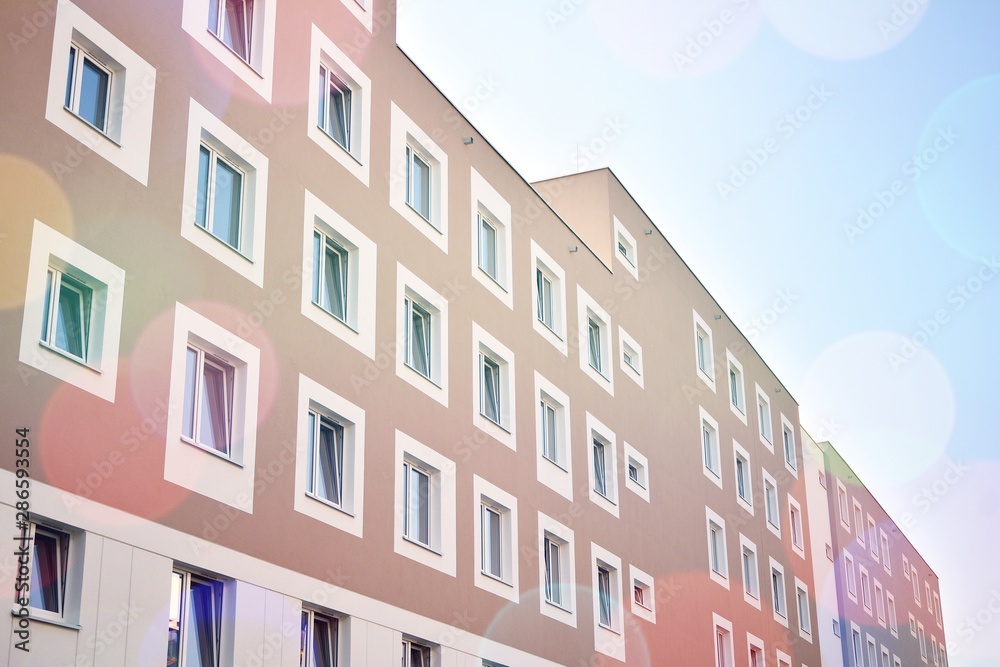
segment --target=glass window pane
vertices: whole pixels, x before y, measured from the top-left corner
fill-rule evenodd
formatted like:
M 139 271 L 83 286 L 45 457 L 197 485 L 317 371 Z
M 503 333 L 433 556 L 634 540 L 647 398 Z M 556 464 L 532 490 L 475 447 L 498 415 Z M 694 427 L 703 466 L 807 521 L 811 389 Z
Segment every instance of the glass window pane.
M 198 185 L 195 212 L 195 221 L 197 225 L 207 229 L 208 220 L 207 216 L 209 193 L 209 187 L 212 156 L 208 148 L 201 146 L 199 153 L 199 162 Z
M 326 86 L 328 78 L 328 71 L 325 67 L 321 65 L 319 69 L 318 110 L 317 122 L 318 126 L 328 132 L 327 98 L 326 91 Z
M 252 15 L 252 0 L 222 0 L 225 4 L 221 38 L 225 44 L 231 48 L 237 55 L 245 61 L 249 61 L 250 49 L 249 51 L 250 23 Z
M 408 156 L 410 160 L 408 172 L 409 180 L 408 184 L 411 207 L 415 209 L 421 216 L 428 220 L 430 219 L 430 166 L 411 149 L 408 149 Z
M 168 615 L 168 636 L 166 665 L 171 666 L 178 665 L 180 658 L 180 635 L 183 609 L 182 607 L 184 574 L 174 571 L 171 576 L 171 594 Z
M 343 426 L 321 417 L 320 422 L 319 438 L 316 444 L 318 450 L 316 458 L 319 464 L 316 473 L 316 493 L 322 497 L 338 505 L 342 503 L 343 441 Z
M 405 533 L 407 537 L 425 545 L 429 545 L 429 522 L 430 518 L 429 495 L 429 476 L 411 465 L 406 464 L 407 477 L 406 482 L 407 508 Z
M 105 131 L 105 125 L 110 78 L 109 73 L 89 59 L 84 56 L 80 81 L 80 89 L 77 114 L 83 119 L 100 130 Z
M 336 641 L 337 623 L 336 619 L 327 619 L 314 614 L 313 627 L 313 641 L 310 667 L 334 667 L 334 652 L 336 648 Z
M 201 415 L 199 437 L 201 444 L 211 447 L 220 452 L 228 454 L 229 448 L 228 434 L 229 406 L 229 397 L 227 393 L 227 370 L 207 360 L 204 364 L 201 392 Z
M 51 269 L 47 271 L 45 295 L 43 306 L 43 311 L 41 340 L 51 344 L 50 321 L 49 322 L 52 297 L 53 283 L 56 277 Z
M 426 377 L 430 378 L 430 358 L 429 354 L 430 316 L 418 306 L 410 303 L 411 318 L 410 329 L 410 346 L 409 353 L 411 365 L 415 370 Z
M 598 586 L 599 598 L 600 624 L 607 627 L 611 626 L 611 604 L 610 575 L 609 571 L 602 568 L 598 568 Z
M 605 457 L 604 444 L 596 440 L 593 443 L 593 465 L 595 485 L 595 490 L 602 495 L 606 495 L 607 490 L 606 485 L 605 470 Z
M 479 266 L 493 279 L 497 279 L 497 251 L 496 240 L 497 230 L 481 213 L 479 217 L 480 224 Z
M 198 362 L 199 354 L 197 350 L 189 347 L 186 351 L 185 389 L 182 420 L 182 435 L 189 438 L 194 439 L 194 427 L 197 385 L 198 381 Z
M 58 298 L 58 307 L 56 321 L 55 346 L 79 358 L 84 358 L 84 329 L 85 295 L 82 289 L 74 285 L 64 277 L 60 282 Z
M 226 243 L 234 248 L 239 248 L 240 224 L 243 174 L 216 156 L 215 173 L 215 182 L 212 223 L 212 233 Z
M 29 603 L 31 607 L 55 613 L 61 613 L 62 593 L 64 582 L 63 575 L 61 541 L 58 535 L 40 531 L 36 529 L 33 546 L 30 584 Z
M 77 54 L 77 48 L 72 46 L 70 47 L 67 77 L 64 106 L 67 108 L 71 108 L 73 88 L 73 83 L 75 72 L 75 66 Z
M 601 360 L 601 343 L 600 338 L 601 334 L 599 326 L 593 320 L 589 320 L 588 334 L 589 338 L 589 359 L 590 365 L 598 371 L 602 371 Z
M 499 368 L 497 364 L 485 356 L 481 356 L 482 362 L 482 385 L 481 410 L 482 414 L 490 420 L 498 424 L 500 423 L 499 382 Z
M 186 622 L 183 633 L 186 637 L 186 654 L 185 667 L 217 667 L 218 663 L 222 600 L 222 583 L 190 575 L 190 590 L 187 597 L 188 605 Z
M 322 307 L 342 321 L 346 321 L 346 302 L 347 264 L 348 256 L 345 250 L 330 239 L 326 239 L 323 269 L 323 282 Z

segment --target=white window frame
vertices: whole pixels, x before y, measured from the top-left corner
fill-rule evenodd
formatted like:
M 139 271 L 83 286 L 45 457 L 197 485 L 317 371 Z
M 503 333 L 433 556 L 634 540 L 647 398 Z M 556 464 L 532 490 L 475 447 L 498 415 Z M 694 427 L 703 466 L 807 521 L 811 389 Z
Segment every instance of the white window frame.
M 774 477 L 770 475 L 766 469 L 762 468 L 761 471 L 763 483 L 764 497 L 765 525 L 776 537 L 781 538 L 781 518 L 780 503 L 778 493 L 778 486 Z M 777 523 L 772 522 L 771 501 L 773 497 L 773 518 Z
M 327 667 L 323 665 L 316 665 L 312 659 L 315 642 L 315 623 L 318 618 L 327 623 L 331 630 L 331 639 L 330 652 L 327 664 L 331 667 L 347 663 L 349 656 L 343 655 L 350 651 L 342 637 L 349 637 L 349 628 L 342 617 L 336 614 L 304 605 L 301 610 L 302 623 L 307 631 L 303 638 L 300 626 L 300 646 L 306 647 L 302 658 L 309 656 L 308 663 L 311 667 Z
M 622 562 L 620 557 L 592 542 L 591 543 L 591 561 L 593 600 L 595 651 L 623 661 L 625 657 L 624 614 L 622 578 Z M 607 571 L 609 575 L 609 619 L 610 623 L 606 626 L 601 623 L 599 568 Z
M 869 552 L 873 561 L 877 563 L 879 560 L 879 548 L 877 528 L 877 524 L 874 518 L 871 514 L 867 514 L 867 531 L 866 538 L 868 541 Z
M 856 603 L 858 602 L 857 591 L 857 576 L 853 557 L 846 550 L 844 553 L 844 565 L 845 577 L 847 581 L 846 591 L 849 599 Z
M 740 532 L 739 536 L 740 548 L 740 564 L 743 586 L 744 600 L 757 610 L 761 610 L 761 602 L 759 572 L 760 567 L 757 545 Z M 748 575 L 748 565 L 753 569 Z
M 55 14 L 48 86 L 45 103 L 45 118 L 80 143 L 79 151 L 94 152 L 143 185 L 147 185 L 151 146 L 152 126 L 157 70 L 76 5 L 67 0 L 52 4 Z M 86 50 L 111 73 L 106 129 L 102 131 L 91 125 L 65 106 L 67 87 L 68 62 L 71 44 Z M 69 171 L 70 167 L 56 164 L 56 176 Z
M 629 578 L 632 583 L 631 592 L 631 614 L 652 623 L 656 624 L 656 601 L 655 578 L 634 565 L 629 564 Z M 642 589 L 642 602 L 640 603 L 635 594 L 637 588 Z
M 703 407 L 699 406 L 699 414 L 698 445 L 701 452 L 703 474 L 719 488 L 723 488 L 721 456 L 719 427 L 717 421 L 711 417 Z M 714 457 L 714 467 L 708 457 L 710 455 Z M 708 433 L 709 441 L 706 445 L 706 428 Z
M 166 447 L 164 461 L 164 479 L 243 511 L 252 513 L 253 503 L 260 378 L 260 350 L 234 333 L 184 305 L 175 303 L 170 373 L 169 406 L 166 428 Z M 185 388 L 187 351 L 189 346 L 197 347 L 223 360 L 234 369 L 231 443 L 229 456 L 225 457 L 212 450 L 186 442 L 182 437 L 182 428 Z
M 624 375 L 638 384 L 640 388 L 644 388 L 643 359 L 642 347 L 619 325 L 618 330 L 620 367 Z
M 810 609 L 810 605 L 809 590 L 808 586 L 797 577 L 794 578 L 796 608 L 797 612 L 799 636 L 807 641 L 812 642 L 812 615 Z
M 850 533 L 851 531 L 851 516 L 850 501 L 845 484 L 839 479 L 836 480 L 837 488 L 837 494 L 838 510 L 841 526 Z
M 891 591 L 886 590 L 886 610 L 888 625 L 888 627 L 892 635 L 897 638 L 899 637 L 897 619 L 895 600 L 894 596 Z
M 865 667 L 863 639 L 860 628 L 857 624 L 851 621 L 851 639 L 852 667 Z
M 757 410 L 758 433 L 760 441 L 770 452 L 774 453 L 773 434 L 773 419 L 770 401 L 766 393 L 759 385 L 755 383 L 755 391 Z
M 864 565 L 859 563 L 858 565 L 859 575 L 859 583 L 861 590 L 861 603 L 865 611 L 869 616 L 873 616 L 873 607 L 871 595 L 871 586 L 870 577 L 867 569 Z
M 254 0 L 249 51 L 249 60 L 243 58 L 230 48 L 214 33 L 208 29 L 209 8 L 211 3 L 219 0 L 183 0 L 182 27 L 200 45 L 268 103 L 272 102 L 272 92 L 274 77 L 275 26 L 276 22 L 276 0 Z
M 181 236 L 259 287 L 263 286 L 267 206 L 268 158 L 258 151 L 251 143 L 240 136 L 192 99 L 189 108 L 181 222 Z M 196 218 L 199 184 L 200 151 L 204 144 L 243 173 L 242 182 L 239 247 L 234 248 L 207 229 L 198 225 Z
M 782 458 L 784 459 L 785 467 L 793 477 L 798 478 L 799 459 L 796 447 L 796 443 L 795 430 L 791 422 L 783 413 L 779 413 L 779 417 L 782 431 Z M 789 450 L 786 443 L 786 439 L 791 441 L 791 461 L 787 454 Z
M 734 439 L 732 442 L 733 446 L 734 468 L 734 487 L 736 491 L 737 504 L 752 515 L 754 514 L 751 458 L 749 452 L 745 449 Z M 740 493 L 741 484 L 743 488 L 743 496 Z
M 112 104 L 116 82 L 115 78 L 124 71 L 120 64 L 113 62 L 108 58 L 93 54 L 89 47 L 73 41 L 70 47 L 70 64 L 66 85 L 66 99 L 64 105 L 65 109 L 102 134 L 109 135 L 116 130 L 120 132 L 121 117 L 117 113 L 113 113 Z M 104 105 L 100 112 L 103 117 L 99 125 L 83 117 L 80 107 L 83 81 L 83 72 L 89 63 L 91 71 L 95 70 L 105 76 L 105 84 L 102 88 L 104 95 Z
M 635 238 L 626 228 L 616 216 L 613 216 L 613 224 L 615 237 L 615 249 L 614 253 L 616 258 L 635 280 L 639 280 L 637 246 Z M 621 249 L 623 245 L 625 249 L 625 253 Z
M 748 667 L 765 667 L 766 654 L 763 640 L 756 636 L 748 632 L 747 637 Z
M 305 190 L 302 241 L 301 313 L 310 320 L 371 359 L 375 358 L 376 351 L 375 328 L 377 261 L 377 248 L 375 243 L 311 192 Z M 340 320 L 312 300 L 312 287 L 318 269 L 314 265 L 313 244 L 314 234 L 317 230 L 323 235 L 332 239 L 348 252 L 346 320 Z M 288 274 L 289 279 L 294 280 L 294 274 Z
M 889 650 L 884 644 L 880 646 L 881 650 L 879 667 L 889 667 L 890 655 Z
M 177 619 L 178 626 L 177 630 L 178 666 L 182 667 L 188 663 L 187 650 L 189 646 L 186 635 L 191 622 L 190 607 L 186 602 L 189 598 L 192 577 L 210 585 L 213 592 L 213 598 L 217 600 L 212 627 L 214 642 L 214 659 L 217 664 L 222 662 L 221 654 L 232 651 L 232 612 L 233 606 L 231 600 L 237 592 L 233 586 L 234 582 L 225 580 L 217 575 L 193 570 L 174 564 L 171 573 L 170 611 L 174 608 L 174 594 L 177 593 L 182 599 L 176 607 L 181 617 Z M 180 576 L 180 590 L 174 587 L 174 576 Z
M 696 311 L 692 311 L 693 315 L 693 322 L 695 361 L 695 368 L 696 374 L 709 389 L 714 393 L 716 392 L 716 384 L 714 366 L 714 349 L 711 329 L 703 318 L 702 319 Z M 699 345 L 699 336 L 702 341 Z
M 298 382 L 294 510 L 359 538 L 363 536 L 364 506 L 364 474 L 366 427 L 365 410 L 301 373 Z M 309 492 L 308 451 L 312 444 L 309 438 L 309 411 L 322 414 L 339 422 L 343 428 L 343 475 L 342 498 L 339 507 Z
M 855 497 L 853 500 L 853 520 L 854 524 L 856 541 L 862 546 L 866 546 L 864 518 L 863 509 L 861 503 Z
M 448 253 L 448 156 L 431 138 L 393 102 L 390 115 L 390 149 L 389 190 L 390 206 L 443 252 Z M 408 155 L 410 150 L 429 166 L 429 217 L 425 218 L 408 203 Z
M 532 299 L 531 317 L 533 329 L 565 356 L 568 356 L 566 279 L 564 269 L 558 264 L 532 238 L 530 242 L 531 268 L 530 280 Z M 539 270 L 551 284 L 551 309 L 552 327 L 548 325 L 538 318 L 539 310 L 538 274 Z
M 943 628 L 943 621 L 940 598 L 938 591 L 934 591 L 933 595 L 933 599 L 934 607 L 933 605 L 934 614 L 936 622 L 939 627 Z
M 472 332 L 472 359 L 474 371 L 473 384 L 473 425 L 516 452 L 516 412 L 514 407 L 515 361 L 513 352 L 473 321 Z M 486 397 L 485 376 L 484 364 L 495 366 L 494 372 L 498 374 L 495 381 L 495 387 L 498 392 L 497 421 L 494 421 L 484 413 Z
M 479 476 L 473 475 L 473 503 L 475 574 L 474 582 L 477 587 L 515 603 L 519 602 L 519 560 L 518 537 L 518 514 L 517 501 L 515 497 Z M 483 507 L 499 514 L 501 535 L 500 558 L 500 577 L 484 570 L 485 563 L 483 549 L 487 536 L 483 531 Z
M 914 601 L 918 607 L 922 607 L 921 594 L 920 596 L 919 579 L 917 567 L 911 564 L 911 581 L 913 592 Z
M 575 556 L 574 551 L 574 531 L 557 521 L 538 511 L 538 573 L 540 614 L 566 624 L 572 627 L 577 627 Z M 546 568 L 544 555 L 546 538 L 553 540 L 559 547 L 559 573 L 561 598 L 558 604 L 548 601 L 545 594 Z
M 866 633 L 866 644 L 868 664 L 872 667 L 877 667 L 878 647 L 874 637 L 870 633 Z
M 785 580 L 785 573 L 784 566 L 777 561 L 773 557 L 769 557 L 769 582 L 772 593 L 772 608 L 774 619 L 786 628 L 788 627 L 787 590 L 787 583 Z M 780 587 L 780 592 L 775 585 L 775 573 L 778 575 L 777 582 Z
M 110 402 L 114 402 L 116 394 L 122 315 L 126 277 L 125 271 L 66 236 L 36 219 L 33 223 L 18 359 L 32 370 L 20 373 L 24 382 L 37 371 L 41 371 Z M 40 337 L 45 317 L 47 279 L 50 269 L 57 270 L 83 284 L 90 290 L 90 307 L 84 340 L 86 362 L 55 346 L 42 341 Z M 49 310 L 50 320 L 58 315 Z
M 713 612 L 713 634 L 712 639 L 715 665 L 719 667 L 734 667 L 735 663 L 735 657 L 733 639 L 733 626 L 730 621 Z
M 31 620 L 49 621 L 59 625 L 76 626 L 80 620 L 82 586 L 84 574 L 84 534 L 60 524 L 40 519 L 34 514 L 26 532 L 16 534 L 13 542 L 15 549 L 23 544 L 31 555 L 27 564 L 26 577 L 30 587 L 27 591 L 13 591 L 13 601 L 15 609 L 21 606 L 22 601 L 29 609 Z M 32 594 L 37 590 L 35 574 L 32 570 L 38 561 L 34 554 L 38 546 L 37 538 L 39 531 L 55 539 L 58 559 L 56 565 L 59 581 L 57 585 L 57 610 L 51 610 L 36 606 L 31 602 Z M 18 598 L 23 594 L 24 598 L 19 602 Z
M 614 396 L 613 348 L 611 318 L 609 313 L 596 302 L 579 284 L 577 288 L 578 312 L 578 345 L 581 370 L 610 394 Z M 591 363 L 591 354 L 590 337 L 591 323 L 596 325 L 599 335 L 598 359 L 600 368 L 595 368 Z
M 727 365 L 727 384 L 730 408 L 731 412 L 745 425 L 747 424 L 746 395 L 746 383 L 742 365 L 729 349 L 726 349 Z
M 454 462 L 403 432 L 395 430 L 395 499 L 397 510 L 394 514 L 394 552 L 451 576 L 456 576 L 456 470 Z M 407 505 L 405 494 L 404 463 L 417 466 L 429 476 L 430 537 L 428 546 L 404 537 L 404 521 Z
M 878 579 L 873 579 L 875 602 L 876 617 L 878 622 L 883 628 L 887 628 L 887 622 L 886 607 L 884 595 L 884 590 L 882 585 Z
M 512 261 L 512 209 L 510 204 L 475 168 L 471 168 L 470 178 L 471 202 L 470 218 L 472 226 L 471 270 L 474 278 L 509 309 L 513 310 Z M 496 276 L 491 276 L 487 270 L 482 267 L 482 229 L 483 219 L 495 229 L 495 262 Z
M 787 500 L 789 523 L 789 534 L 793 552 L 799 556 L 805 559 L 805 525 L 803 512 L 798 501 L 789 493 L 787 496 Z
M 618 463 L 616 434 L 593 415 L 587 411 L 586 415 L 587 453 L 588 485 L 589 497 L 591 501 L 617 518 L 619 517 L 618 491 Z M 595 475 L 594 440 L 600 440 L 604 446 L 604 474 L 605 494 L 600 493 L 597 489 L 597 480 Z
M 902 563 L 903 575 L 906 580 L 911 580 L 911 566 L 907 556 L 904 552 L 902 555 Z
M 190 395 L 186 389 L 182 409 L 186 414 L 189 410 L 191 415 L 190 434 L 184 433 L 187 426 L 182 418 L 181 440 L 228 460 L 239 463 L 238 452 L 234 447 L 232 417 L 237 398 L 235 379 L 239 368 L 237 364 L 232 363 L 230 359 L 217 355 L 213 349 L 195 340 L 190 342 L 185 352 L 189 364 L 194 353 L 195 368 L 186 367 L 185 383 L 192 388 Z M 203 394 L 209 369 L 222 373 L 222 424 L 218 425 L 216 420 L 208 419 L 216 427 L 210 430 L 214 432 L 221 427 L 223 443 L 202 442 L 205 416 L 204 406 L 211 401 Z M 189 376 L 193 369 L 194 377 Z
M 428 667 L 440 665 L 440 656 L 441 652 L 440 647 L 431 644 L 421 639 L 412 639 L 407 636 L 396 635 L 402 638 L 399 645 L 402 650 L 400 664 L 404 667 Z M 427 658 L 420 658 L 424 664 L 418 665 L 414 665 L 410 658 L 410 651 L 414 648 L 423 652 Z
M 917 636 L 917 629 L 916 620 L 914 615 L 911 611 L 908 615 L 908 619 L 911 636 L 915 639 Z
M 706 505 L 706 535 L 708 571 L 710 579 L 729 591 L 730 583 L 728 553 L 728 545 L 726 531 L 726 522 L 721 516 Z
M 892 572 L 890 552 L 890 545 L 888 536 L 884 529 L 880 528 L 879 530 L 880 538 L 880 546 L 881 560 L 884 569 L 890 576 Z
M 573 498 L 572 454 L 570 420 L 570 397 L 535 370 L 534 374 L 535 424 L 537 475 L 538 481 L 547 486 L 572 502 Z M 543 401 L 555 410 L 555 462 L 544 455 L 541 405 Z
M 647 457 L 642 454 L 627 442 L 623 443 L 625 459 L 624 460 L 626 466 L 625 473 L 625 486 L 648 503 L 650 502 L 649 481 L 649 467 Z M 631 471 L 634 467 L 638 471 L 634 480 Z
M 397 262 L 397 337 L 396 370 L 397 376 L 448 408 L 448 354 L 449 350 L 448 337 L 448 301 L 401 264 Z M 431 334 L 429 344 L 430 364 L 429 373 L 430 377 L 425 376 L 407 363 L 406 350 L 408 339 L 407 298 L 416 303 L 430 315 Z
M 311 29 L 309 93 L 308 108 L 312 116 L 307 124 L 307 136 L 337 162 L 366 186 L 370 185 L 371 102 L 372 90 L 371 80 L 336 44 L 313 23 Z M 318 124 L 319 92 L 316 82 L 321 66 L 336 75 L 351 91 L 351 111 L 349 148 L 344 148 Z M 346 0 L 356 5 L 354 0 Z

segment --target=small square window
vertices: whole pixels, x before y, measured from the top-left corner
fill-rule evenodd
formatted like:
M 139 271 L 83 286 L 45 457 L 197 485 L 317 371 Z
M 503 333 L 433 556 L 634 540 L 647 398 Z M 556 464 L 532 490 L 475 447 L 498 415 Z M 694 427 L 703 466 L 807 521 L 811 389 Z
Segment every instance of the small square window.
M 635 239 L 631 233 L 627 230 L 617 217 L 613 217 L 613 221 L 617 253 L 617 257 L 627 271 L 638 281 L 638 268 L 637 247 Z
M 613 396 L 614 390 L 612 367 L 612 335 L 610 315 L 591 297 L 582 288 L 578 286 L 580 364 L 583 371 Z
M 431 647 L 414 641 L 404 639 L 402 642 L 403 656 L 402 667 L 431 667 Z
M 390 205 L 443 252 L 447 252 L 448 188 L 447 156 L 439 146 L 393 103 L 391 109 L 391 128 L 390 147 L 392 158 L 389 183 L 390 189 Z
M 718 424 L 700 407 L 701 418 L 700 429 L 700 437 L 703 460 L 704 474 L 721 488 L 722 484 L 721 477 L 721 467 L 718 430 Z
M 780 537 L 780 514 L 776 480 L 764 470 L 762 470 L 762 475 L 764 482 L 764 489 L 765 511 L 768 529 L 776 535 Z
M 396 472 L 395 496 L 398 510 L 394 515 L 394 549 L 396 553 L 452 576 L 456 570 L 456 498 L 455 463 L 436 451 L 397 430 L 395 458 Z
M 772 427 L 770 403 L 760 386 L 756 384 L 757 404 L 757 412 L 760 438 L 767 448 L 773 451 L 773 442 Z
M 697 312 L 694 312 L 694 336 L 696 359 L 696 372 L 698 376 L 714 393 L 716 389 L 714 366 L 714 354 L 711 330 L 705 320 L 700 317 Z
M 649 498 L 648 459 L 628 443 L 624 443 L 625 456 L 625 460 L 627 467 L 627 477 L 625 481 L 626 487 L 648 502 Z
M 203 666 L 219 664 L 221 649 L 224 585 L 222 581 L 183 570 L 174 570 L 171 579 L 171 597 L 168 618 L 167 664 L 182 667 L 193 665 Z
M 354 289 L 349 280 L 350 252 L 336 240 L 318 230 L 313 231 L 313 265 L 312 302 L 345 324 L 348 322 L 348 305 L 350 298 L 350 291 Z
M 746 423 L 746 405 L 744 379 L 742 364 L 737 360 L 730 350 L 726 350 L 728 369 L 728 377 L 729 399 L 731 411 L 744 423 Z
M 737 499 L 741 507 L 753 514 L 753 496 L 750 457 L 749 453 L 734 440 L 733 442 L 734 456 L 735 479 L 736 483 Z
M 232 441 L 232 427 L 236 368 L 219 356 L 193 345 L 189 345 L 186 350 L 183 412 L 181 428 L 182 439 L 229 458 L 233 456 Z
M 741 566 L 744 589 L 744 596 L 745 600 L 757 608 L 760 609 L 759 573 L 758 566 L 757 551 L 756 546 L 742 535 L 740 535 L 741 549 Z
M 65 107 L 100 132 L 107 133 L 113 71 L 85 49 L 72 43 L 69 54 L 69 69 L 66 88 Z
M 725 520 L 719 515 L 710 509 L 706 507 L 706 521 L 709 573 L 711 579 L 729 590 L 729 577 L 726 530 Z
M 563 269 L 532 239 L 530 243 L 531 256 L 532 314 L 532 325 L 535 330 L 565 356 L 568 352 L 565 274 Z
M 352 147 L 353 91 L 350 85 L 332 68 L 322 63 L 319 67 L 319 86 L 317 124 L 324 132 L 346 151 L 351 152 Z
M 471 169 L 470 198 L 472 208 L 470 217 L 473 222 L 472 274 L 477 281 L 509 308 L 513 310 L 513 298 L 510 278 L 512 269 L 511 246 L 512 215 L 510 203 L 482 176 L 475 169 Z
M 642 348 L 620 325 L 618 329 L 621 359 L 620 366 L 624 374 L 635 382 L 641 387 L 644 387 L 643 366 L 643 355 Z
M 300 649 L 300 667 L 334 667 L 338 666 L 339 636 L 339 619 L 304 607 L 301 616 Z
M 632 599 L 631 610 L 634 615 L 652 623 L 656 623 L 656 606 L 655 583 L 653 577 L 631 564 L 629 571 L 631 579 Z

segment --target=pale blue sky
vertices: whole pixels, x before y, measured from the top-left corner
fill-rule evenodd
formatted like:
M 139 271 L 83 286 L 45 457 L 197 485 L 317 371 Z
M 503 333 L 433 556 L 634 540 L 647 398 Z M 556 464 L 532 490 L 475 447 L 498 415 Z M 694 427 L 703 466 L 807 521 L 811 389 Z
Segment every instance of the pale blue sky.
M 604 166 L 610 166 L 800 402 L 803 426 L 819 439 L 830 439 L 904 529 L 940 577 L 953 667 L 993 667 L 1000 662 L 1000 614 L 994 613 L 1000 599 L 1000 561 L 1000 407 L 991 389 L 999 369 L 1000 262 L 1000 233 L 1000 3 L 994 1 L 836 0 L 809 3 L 793 0 L 616 1 L 594 0 L 475 2 L 452 0 L 400 0 L 398 43 L 528 181 Z M 792 304 L 776 318 L 768 309 L 783 294 Z M 858 208 L 869 210 L 873 217 L 858 224 Z

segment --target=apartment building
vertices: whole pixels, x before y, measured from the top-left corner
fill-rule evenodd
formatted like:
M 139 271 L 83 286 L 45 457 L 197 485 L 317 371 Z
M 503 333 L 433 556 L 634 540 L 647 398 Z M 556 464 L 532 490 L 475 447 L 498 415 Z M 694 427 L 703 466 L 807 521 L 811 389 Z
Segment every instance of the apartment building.
M 377 0 L 186 0 L 176 3 L 17 0 L 0 13 L 10 50 L 2 73 L 8 122 L 0 130 L 4 285 L 0 315 L 6 432 L 17 444 L 0 452 L 0 521 L 31 556 L 0 555 L 0 600 L 15 612 L 0 617 L 3 656 L 10 665 L 401 665 L 405 667 L 663 664 L 796 667 L 821 665 L 801 427 L 793 398 L 611 172 L 604 169 L 529 185 L 395 45 L 395 5 Z M 925 581 L 930 572 L 914 553 L 909 558 Z
M 817 604 L 821 622 L 818 636 L 825 664 L 842 664 L 846 667 L 898 667 L 905 665 L 931 664 L 937 667 L 948 664 L 938 578 L 863 483 L 830 443 L 816 443 L 803 431 L 807 492 L 814 529 L 812 543 L 815 579 L 818 587 Z M 822 525 L 818 518 L 824 510 L 830 513 L 828 526 Z

